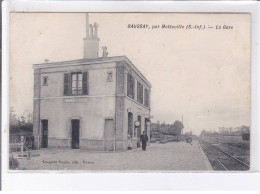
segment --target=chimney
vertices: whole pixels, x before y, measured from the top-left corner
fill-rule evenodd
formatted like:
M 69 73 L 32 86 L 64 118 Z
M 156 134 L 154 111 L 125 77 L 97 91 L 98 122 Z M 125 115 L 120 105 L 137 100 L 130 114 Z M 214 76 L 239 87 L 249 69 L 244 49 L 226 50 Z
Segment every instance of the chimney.
M 93 25 L 91 24 L 89 25 L 90 37 L 93 37 Z
M 96 23 L 94 23 L 94 37 L 98 37 L 98 24 Z
M 101 48 L 103 49 L 103 51 L 102 58 L 106 58 L 108 54 L 107 49 L 107 47 L 105 46 Z
M 89 37 L 89 17 L 87 12 L 86 15 L 86 37 Z
M 99 50 L 99 40 L 97 31 L 98 25 L 97 23 L 93 24 L 95 25 L 89 24 L 89 20 L 88 13 L 86 15 L 86 37 L 82 40 L 84 40 L 84 59 L 89 59 L 98 58 Z

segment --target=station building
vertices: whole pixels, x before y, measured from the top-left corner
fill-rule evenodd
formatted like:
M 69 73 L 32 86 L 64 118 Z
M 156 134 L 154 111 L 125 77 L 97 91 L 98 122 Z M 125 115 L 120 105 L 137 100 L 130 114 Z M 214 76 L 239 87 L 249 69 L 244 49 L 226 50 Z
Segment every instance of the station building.
M 151 84 L 133 64 L 126 56 L 107 57 L 106 47 L 103 47 L 103 54 L 99 58 L 99 49 L 98 26 L 96 23 L 92 25 L 88 23 L 88 17 L 87 15 L 86 34 L 86 38 L 84 38 L 84 59 L 58 62 L 47 62 L 33 65 L 34 71 L 34 96 L 33 123 L 34 145 L 34 149 L 51 148 L 80 149 L 109 151 L 126 150 L 129 144 L 129 138 L 131 139 L 133 148 L 137 147 L 142 131 L 146 131 L 150 139 L 150 104 Z

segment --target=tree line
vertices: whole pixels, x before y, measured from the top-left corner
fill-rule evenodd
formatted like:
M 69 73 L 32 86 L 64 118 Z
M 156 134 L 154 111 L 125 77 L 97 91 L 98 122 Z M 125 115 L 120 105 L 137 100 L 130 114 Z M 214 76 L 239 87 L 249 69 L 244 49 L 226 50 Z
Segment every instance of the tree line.
M 243 125 L 239 127 L 219 127 L 218 131 L 206 130 L 205 129 L 201 131 L 201 136 L 231 136 L 247 134 L 247 133 L 250 134 L 250 126 L 247 126 Z
M 15 112 L 14 108 L 12 107 L 10 108 L 9 117 L 9 121 L 10 125 L 9 126 L 10 132 L 11 134 L 22 133 L 32 133 L 33 129 L 33 114 L 28 110 L 24 111 L 24 112 L 22 115 L 18 116 Z
M 177 120 L 172 124 L 167 124 L 164 122 L 165 123 L 160 123 L 159 121 L 156 123 L 151 123 L 151 132 L 153 133 L 155 132 L 164 134 L 173 135 L 175 136 L 183 134 L 182 133 L 182 129 L 183 131 L 184 126 L 182 122 L 178 120 Z

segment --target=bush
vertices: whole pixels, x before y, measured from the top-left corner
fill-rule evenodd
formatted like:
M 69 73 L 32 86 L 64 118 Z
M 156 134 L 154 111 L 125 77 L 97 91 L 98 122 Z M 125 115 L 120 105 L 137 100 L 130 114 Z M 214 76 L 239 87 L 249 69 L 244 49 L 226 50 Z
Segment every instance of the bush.
M 13 158 L 14 157 L 9 157 L 9 168 L 12 170 L 14 170 L 18 168 L 19 164 L 18 160 Z
M 20 124 L 11 124 L 10 127 L 10 133 L 13 134 L 23 132 L 31 132 L 32 134 L 33 128 L 33 124 L 31 123 L 26 123 L 22 124 L 18 125 Z
M 245 133 L 243 134 L 242 135 L 242 139 L 245 141 L 249 141 L 250 139 L 250 133 Z

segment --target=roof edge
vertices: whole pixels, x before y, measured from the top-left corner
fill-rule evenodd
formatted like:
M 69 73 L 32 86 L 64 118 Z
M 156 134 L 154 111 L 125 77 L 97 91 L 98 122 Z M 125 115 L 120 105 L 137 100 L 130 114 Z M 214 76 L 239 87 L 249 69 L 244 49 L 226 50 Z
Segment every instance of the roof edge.
M 126 59 L 124 60 L 130 67 L 131 68 L 135 70 L 133 71 L 136 71 L 143 80 L 148 84 L 151 89 L 152 85 L 146 78 L 135 66 L 126 56 L 122 56 Z

